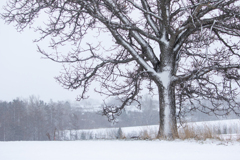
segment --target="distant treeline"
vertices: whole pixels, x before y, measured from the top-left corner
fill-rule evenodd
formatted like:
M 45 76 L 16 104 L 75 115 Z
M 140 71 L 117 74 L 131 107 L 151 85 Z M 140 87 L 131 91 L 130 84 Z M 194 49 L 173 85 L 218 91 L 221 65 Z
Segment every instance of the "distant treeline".
M 142 106 L 141 110 L 125 110 L 118 118 L 118 123 L 113 124 L 108 121 L 107 117 L 101 115 L 100 109 L 98 111 L 94 110 L 86 110 L 83 108 L 75 106 L 68 102 L 61 102 L 63 101 L 55 102 L 51 101 L 47 103 L 33 96 L 26 100 L 16 99 L 10 102 L 0 101 L 0 141 L 6 141 L 29 140 L 33 141 L 54 140 L 56 135 L 57 131 L 68 130 L 88 129 L 103 128 L 120 127 L 133 126 L 154 125 L 159 124 L 158 107 L 158 101 L 153 100 L 150 96 L 144 96 L 141 102 Z M 219 117 L 211 116 L 206 115 L 200 112 L 194 112 L 193 114 L 189 114 L 184 118 L 188 121 L 203 121 L 210 120 L 219 119 Z M 119 101 L 113 99 L 108 103 L 112 103 L 118 105 Z M 236 118 L 236 116 L 231 116 L 227 118 Z M 101 104 L 99 104 L 99 108 L 101 109 Z M 89 104 L 87 103 L 85 106 Z M 131 108 L 135 108 L 134 106 Z
M 115 124 L 109 123 L 107 117 L 101 115 L 101 111 L 87 111 L 82 108 L 78 107 L 72 107 L 71 103 L 67 102 L 52 102 L 47 103 L 33 96 L 26 100 L 16 99 L 10 102 L 0 101 L 0 141 L 32 140 L 40 141 L 45 140 L 54 140 L 55 133 L 59 130 L 68 130 L 87 129 L 100 128 L 119 127 L 141 125 L 158 124 L 158 111 L 150 109 L 153 106 L 148 106 L 149 109 L 144 109 L 141 111 L 133 111 L 123 112 L 119 118 L 119 122 Z M 153 105 L 152 101 L 150 98 L 151 103 L 148 104 Z M 99 104 L 100 109 L 101 104 Z

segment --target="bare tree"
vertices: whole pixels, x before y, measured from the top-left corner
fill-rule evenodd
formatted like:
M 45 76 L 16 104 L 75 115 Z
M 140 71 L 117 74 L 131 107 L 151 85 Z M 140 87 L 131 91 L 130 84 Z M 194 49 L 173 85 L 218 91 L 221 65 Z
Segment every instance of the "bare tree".
M 39 51 L 48 58 L 59 63 L 68 63 L 72 67 L 68 68 L 56 79 L 67 89 L 75 89 L 82 88 L 82 93 L 78 99 L 84 98 L 92 82 L 97 81 L 100 85 L 98 92 L 110 96 L 117 96 L 122 102 L 122 106 L 104 106 L 103 112 L 110 120 L 114 120 L 116 115 L 120 115 L 123 107 L 134 102 L 139 102 L 143 81 L 148 82 L 149 92 L 157 87 L 159 96 L 160 118 L 159 137 L 173 138 L 177 136 L 177 117 L 181 117 L 182 113 L 194 110 L 200 110 L 206 113 L 225 114 L 236 112 L 239 104 L 236 100 L 239 90 L 239 66 L 240 57 L 239 48 L 240 26 L 240 0 L 48 0 L 24 0 L 20 1 L 9 0 L 2 17 L 8 23 L 14 22 L 20 31 L 31 25 L 43 10 L 49 16 L 49 20 L 44 23 L 47 28 L 36 28 L 42 35 L 37 42 L 47 37 L 52 37 L 51 47 L 55 50 L 59 46 L 71 41 L 75 46 L 74 50 L 64 55 L 47 53 L 39 47 Z M 100 32 L 110 33 L 115 44 L 104 52 L 98 52 L 101 47 L 88 44 L 89 48 L 81 48 L 81 42 L 91 29 L 96 29 Z M 206 99 L 211 103 L 210 107 L 200 102 Z

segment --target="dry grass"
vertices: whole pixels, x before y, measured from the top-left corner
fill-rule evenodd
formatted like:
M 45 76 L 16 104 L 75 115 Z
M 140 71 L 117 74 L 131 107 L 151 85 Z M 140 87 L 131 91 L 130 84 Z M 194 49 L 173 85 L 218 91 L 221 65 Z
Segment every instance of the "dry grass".
M 237 139 L 235 140 L 240 142 L 240 134 L 238 134 L 236 138 Z
M 139 135 L 139 139 L 146 140 L 152 140 L 157 139 L 157 131 L 154 131 L 156 130 L 149 128 L 151 127 L 146 127 L 148 128 L 144 128 L 140 131 Z
M 202 137 L 204 140 L 209 139 L 211 139 L 215 137 L 215 133 L 214 135 L 213 130 L 211 130 L 211 128 L 205 124 L 203 129 L 202 132 Z
M 186 124 L 185 125 L 184 127 L 180 127 L 178 131 L 179 135 L 179 138 L 183 140 L 188 139 L 202 140 L 211 139 L 217 139 L 221 141 L 231 141 L 233 140 L 240 141 L 239 127 L 238 129 L 236 125 L 235 128 L 229 128 L 228 128 L 225 126 L 224 125 L 222 132 L 220 126 L 216 126 L 206 125 L 206 124 L 201 127 L 194 124 L 190 125 Z M 236 134 L 237 135 L 232 135 L 232 134 Z
M 146 140 L 151 139 L 151 137 L 148 132 L 148 130 L 142 130 L 140 133 L 140 139 Z
M 179 129 L 179 133 L 177 134 L 179 134 L 179 138 L 185 140 L 185 139 L 189 139 L 196 138 L 196 135 L 195 130 L 193 126 L 185 125 L 187 126 L 182 127 L 184 128 Z
M 197 126 L 189 125 L 185 125 L 184 127 L 179 129 L 179 138 L 183 140 L 188 139 L 204 140 L 209 139 L 216 138 L 216 136 L 213 132 L 213 131 L 209 126 L 205 125 L 204 124 L 203 128 L 197 128 Z

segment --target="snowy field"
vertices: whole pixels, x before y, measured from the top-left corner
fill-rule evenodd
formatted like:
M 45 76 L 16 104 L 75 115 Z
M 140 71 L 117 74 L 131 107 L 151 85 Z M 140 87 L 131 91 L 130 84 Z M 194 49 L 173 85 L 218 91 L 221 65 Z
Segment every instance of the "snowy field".
M 181 126 L 178 123 L 179 129 L 178 127 L 178 132 L 181 133 L 186 126 L 187 126 L 194 129 L 196 135 L 201 134 L 202 129 L 203 130 L 209 130 L 212 134 L 217 136 L 222 139 L 240 139 L 240 119 L 233 119 L 229 120 L 208 121 L 198 122 L 194 122 L 186 123 Z M 79 130 L 69 130 L 59 131 L 58 134 L 57 139 L 60 140 L 66 140 L 99 139 L 116 139 L 117 133 L 119 128 L 103 128 L 99 129 Z M 124 136 L 128 139 L 131 139 L 131 137 L 143 137 L 143 134 L 147 132 L 148 136 L 152 138 L 156 138 L 158 130 L 159 125 L 152 125 L 148 126 L 144 126 L 126 127 L 121 128 Z
M 157 140 L 153 141 L 119 141 L 115 140 L 109 141 L 86 141 L 58 141 L 34 142 L 30 141 L 8 142 L 0 142 L 0 160 L 162 160 L 214 160 L 212 159 L 221 160 L 240 160 L 240 142 L 225 142 L 209 140 L 205 141 L 182 141 L 178 140 L 172 141 L 161 141 Z

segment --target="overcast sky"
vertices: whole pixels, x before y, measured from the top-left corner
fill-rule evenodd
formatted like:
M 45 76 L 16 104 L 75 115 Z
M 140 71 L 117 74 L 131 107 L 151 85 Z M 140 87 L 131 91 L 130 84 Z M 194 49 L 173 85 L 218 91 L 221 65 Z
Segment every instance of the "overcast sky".
M 5 101 L 10 101 L 16 98 L 27 98 L 32 95 L 39 96 L 40 99 L 47 102 L 51 99 L 54 101 L 63 100 L 67 100 L 74 101 L 79 93 L 78 91 L 69 91 L 64 89 L 55 81 L 54 77 L 59 75 L 61 69 L 61 65 L 46 59 L 41 59 L 42 55 L 39 53 L 37 51 L 36 43 L 33 43 L 33 40 L 40 36 L 32 30 L 28 29 L 21 33 L 17 32 L 13 25 L 4 24 L 4 21 L 0 19 L 0 100 Z M 2 12 L 2 7 L 6 2 L 6 0 L 0 0 L 0 12 Z M 95 92 L 90 92 L 91 97 L 100 99 L 101 97 L 93 93 Z

